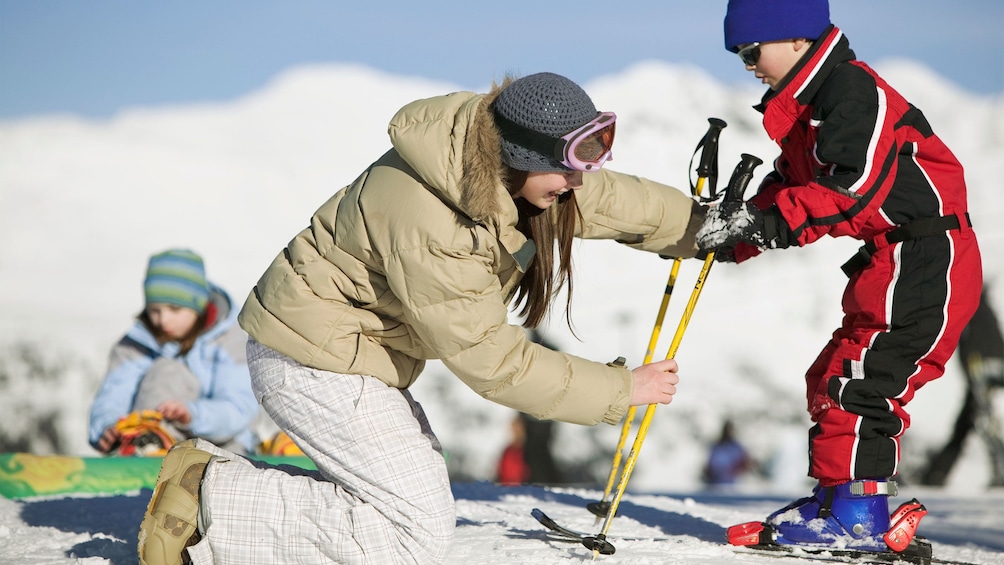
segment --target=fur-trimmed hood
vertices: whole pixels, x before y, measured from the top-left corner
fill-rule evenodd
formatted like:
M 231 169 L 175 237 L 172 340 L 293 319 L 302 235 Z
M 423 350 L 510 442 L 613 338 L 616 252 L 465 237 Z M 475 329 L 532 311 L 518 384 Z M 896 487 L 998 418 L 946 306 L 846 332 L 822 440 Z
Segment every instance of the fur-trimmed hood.
M 397 112 L 390 122 L 388 132 L 395 150 L 418 174 L 432 191 L 475 221 L 481 222 L 489 219 L 516 213 L 515 206 L 503 183 L 505 169 L 500 150 L 500 136 L 489 107 L 504 87 L 514 80 L 508 77 L 500 84 L 494 84 L 488 94 L 461 92 L 414 101 Z

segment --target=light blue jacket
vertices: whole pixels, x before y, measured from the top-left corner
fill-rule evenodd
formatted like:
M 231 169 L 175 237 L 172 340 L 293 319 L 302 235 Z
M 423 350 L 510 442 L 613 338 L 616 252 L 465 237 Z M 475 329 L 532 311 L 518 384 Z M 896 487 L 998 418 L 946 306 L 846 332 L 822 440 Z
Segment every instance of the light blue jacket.
M 247 334 L 237 325 L 237 311 L 226 291 L 210 283 L 210 301 L 218 308 L 218 318 L 215 324 L 197 338 L 191 350 L 184 355 L 178 355 L 178 343 L 159 344 L 144 324 L 138 320 L 111 351 L 108 371 L 90 409 L 89 442 L 95 448 L 104 431 L 130 412 L 141 381 L 156 359 L 164 356 L 181 360 L 198 380 L 200 387 L 200 398 L 186 405 L 192 417 L 187 429 L 191 435 L 213 441 L 225 441 L 233 438 L 251 452 L 257 442 L 250 427 L 258 411 L 258 404 L 251 387 L 246 355 Z

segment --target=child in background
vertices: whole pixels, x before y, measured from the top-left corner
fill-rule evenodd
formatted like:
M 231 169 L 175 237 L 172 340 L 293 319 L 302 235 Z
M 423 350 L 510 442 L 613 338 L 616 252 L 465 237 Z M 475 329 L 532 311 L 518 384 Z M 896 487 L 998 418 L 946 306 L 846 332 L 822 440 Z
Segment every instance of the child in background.
M 920 112 L 856 57 L 842 31 L 830 23 L 827 0 L 730 0 L 725 19 L 725 45 L 769 88 L 757 109 L 763 113 L 763 126 L 782 151 L 754 197 L 749 202 L 727 202 L 710 211 L 697 237 L 702 250 L 717 250 L 716 259 L 741 262 L 768 250 L 809 244 L 824 236 L 851 236 L 865 244 L 842 268 L 850 279 L 842 299 L 845 318 L 805 376 L 808 410 L 815 424 L 809 432 L 810 476 L 819 480 L 814 493 L 770 515 L 765 523 L 744 524 L 730 529 L 730 541 L 744 546 L 764 543 L 878 551 L 902 551 L 904 537 L 892 533 L 922 517 L 920 505 L 903 505 L 890 520 L 887 497 L 895 495 L 901 436 L 911 423 L 905 407 L 924 384 L 940 377 L 978 303 L 982 276 L 980 254 L 967 212 L 966 186 L 962 167 Z
M 134 325 L 112 349 L 107 374 L 91 406 L 89 436 L 90 445 L 102 453 L 144 454 L 163 454 L 174 440 L 198 437 L 240 453 L 252 452 L 256 441 L 250 427 L 258 411 L 258 404 L 251 389 L 246 353 L 247 334 L 237 325 L 237 311 L 226 291 L 206 281 L 203 259 L 188 249 L 171 249 L 150 257 L 144 284 L 145 306 Z M 151 410 L 159 414 L 147 417 Z

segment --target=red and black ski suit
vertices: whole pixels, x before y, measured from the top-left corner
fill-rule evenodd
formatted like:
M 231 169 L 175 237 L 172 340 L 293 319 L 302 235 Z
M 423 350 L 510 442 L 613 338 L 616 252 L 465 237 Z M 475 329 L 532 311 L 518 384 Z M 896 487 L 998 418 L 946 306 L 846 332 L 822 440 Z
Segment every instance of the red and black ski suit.
M 827 487 L 853 479 L 890 477 L 898 473 L 899 439 L 911 422 L 904 407 L 924 384 L 941 376 L 963 329 L 977 308 L 982 285 L 981 261 L 977 241 L 968 218 L 963 167 L 932 130 L 922 113 L 855 57 L 843 32 L 832 25 L 776 90 L 767 93 L 759 106 L 767 133 L 780 145 L 781 154 L 752 202 L 763 210 L 773 207 L 790 230 L 789 244 L 806 245 L 824 236 L 850 236 L 867 243 L 844 268 L 850 278 L 842 299 L 844 319 L 806 375 L 808 409 L 815 424 L 809 434 L 810 475 Z M 760 253 L 758 249 L 742 243 L 735 248 L 737 263 Z

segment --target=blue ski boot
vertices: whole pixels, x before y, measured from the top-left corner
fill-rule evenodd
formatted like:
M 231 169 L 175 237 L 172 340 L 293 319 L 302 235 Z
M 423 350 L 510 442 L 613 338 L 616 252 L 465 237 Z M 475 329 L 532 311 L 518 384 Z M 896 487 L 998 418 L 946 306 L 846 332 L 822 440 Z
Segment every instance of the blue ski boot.
M 896 494 L 896 482 L 876 481 L 853 481 L 832 487 L 815 487 L 813 496 L 798 500 L 768 516 L 766 522 L 775 531 L 775 542 L 784 545 L 825 545 L 843 549 L 862 549 L 870 551 L 881 551 L 887 549 L 882 537 L 889 528 L 888 496 Z
M 764 522 L 751 522 L 730 527 L 727 533 L 729 542 L 734 545 L 782 549 L 786 547 L 798 547 L 811 551 L 828 551 L 844 554 L 867 553 L 896 553 L 930 557 L 929 544 L 914 535 L 921 519 L 928 511 L 916 500 L 904 503 L 890 516 L 887 497 L 897 495 L 896 482 L 881 480 L 857 480 L 830 487 L 817 486 L 812 496 L 800 499 L 771 514 Z M 923 543 L 928 547 L 917 547 Z

